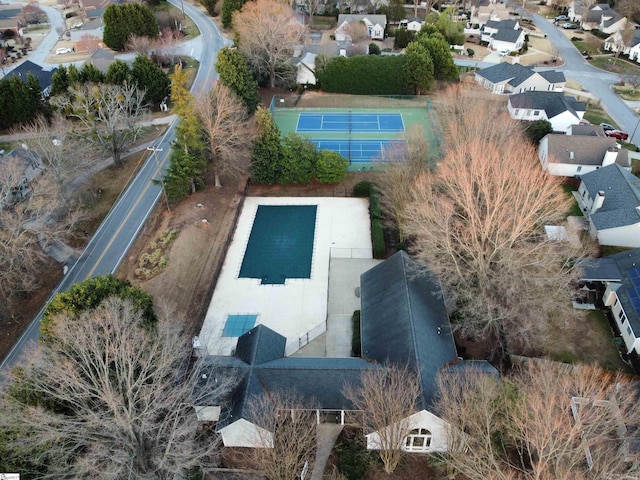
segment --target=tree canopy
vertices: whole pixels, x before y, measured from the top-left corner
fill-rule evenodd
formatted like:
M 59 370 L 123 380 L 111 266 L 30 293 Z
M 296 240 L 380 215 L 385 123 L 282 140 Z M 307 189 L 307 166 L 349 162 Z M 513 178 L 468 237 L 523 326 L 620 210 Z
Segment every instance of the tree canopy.
M 103 39 L 106 45 L 113 50 L 120 51 L 124 50 L 131 35 L 146 36 L 150 38 L 154 38 L 158 36 L 159 32 L 157 21 L 149 7 L 141 3 L 128 3 L 124 4 L 112 4 L 108 5 L 104 13 L 103 18 L 104 26 Z
M 219 51 L 216 66 L 220 81 L 238 96 L 244 103 L 247 109 L 250 114 L 254 113 L 261 101 L 258 91 L 258 84 L 252 73 L 246 58 L 236 49 L 226 46 Z

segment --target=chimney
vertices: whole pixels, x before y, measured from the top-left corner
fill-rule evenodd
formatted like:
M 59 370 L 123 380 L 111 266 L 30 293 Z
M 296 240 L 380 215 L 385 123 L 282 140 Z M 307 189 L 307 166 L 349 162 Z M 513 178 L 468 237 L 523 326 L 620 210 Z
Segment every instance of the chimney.
M 602 207 L 605 197 L 605 192 L 601 190 L 599 191 L 598 191 L 596 196 L 592 205 L 590 214 L 593 214 Z
M 619 150 L 615 147 L 611 147 L 609 148 L 608 148 L 603 159 L 602 166 L 604 167 L 611 164 L 615 163 L 616 160 L 618 155 Z

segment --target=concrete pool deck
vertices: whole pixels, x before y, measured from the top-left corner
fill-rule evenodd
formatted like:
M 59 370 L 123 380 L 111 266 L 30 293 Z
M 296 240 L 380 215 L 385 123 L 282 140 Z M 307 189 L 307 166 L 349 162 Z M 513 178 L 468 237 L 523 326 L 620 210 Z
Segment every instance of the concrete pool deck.
M 325 332 L 327 323 L 329 290 L 330 260 L 338 258 L 371 259 L 372 255 L 368 199 L 355 198 L 262 197 L 247 197 L 232 242 L 228 250 L 200 335 L 200 343 L 206 347 L 208 354 L 231 355 L 236 347 L 237 337 L 223 337 L 222 334 L 228 315 L 257 314 L 256 324 L 264 324 L 287 338 L 286 354 L 290 355 L 304 345 Z M 261 285 L 260 279 L 238 278 L 239 273 L 257 209 L 259 205 L 317 205 L 314 245 L 310 279 L 287 279 L 284 285 Z M 359 306 L 359 299 L 355 297 L 353 287 L 340 289 L 345 295 L 356 298 L 358 307 L 352 308 L 354 300 L 342 300 L 339 293 L 334 293 L 337 302 L 344 304 L 340 309 L 351 310 L 340 314 L 352 314 Z

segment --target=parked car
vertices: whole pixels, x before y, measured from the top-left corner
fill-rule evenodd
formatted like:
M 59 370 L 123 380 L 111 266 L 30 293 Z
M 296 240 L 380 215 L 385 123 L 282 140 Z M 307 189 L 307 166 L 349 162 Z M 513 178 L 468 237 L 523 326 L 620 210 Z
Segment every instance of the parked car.
M 613 129 L 615 130 L 606 130 L 605 133 L 607 136 L 622 140 L 627 140 L 629 136 L 627 132 L 621 130 L 617 130 Z
M 66 47 L 63 47 L 56 49 L 56 55 L 58 55 L 70 53 L 73 51 L 71 48 Z
M 578 29 L 578 25 L 577 25 L 573 23 L 564 23 L 563 25 L 562 23 L 562 28 L 565 29 Z
M 511 51 L 506 49 L 505 49 L 498 51 L 498 55 L 502 57 L 510 55 Z
M 617 129 L 613 126 L 609 124 L 605 123 L 600 123 L 600 126 L 606 131 L 616 130 Z
M 565 22 L 569 20 L 569 17 L 565 15 L 558 15 L 560 16 L 556 16 L 555 19 L 556 22 L 565 21 Z

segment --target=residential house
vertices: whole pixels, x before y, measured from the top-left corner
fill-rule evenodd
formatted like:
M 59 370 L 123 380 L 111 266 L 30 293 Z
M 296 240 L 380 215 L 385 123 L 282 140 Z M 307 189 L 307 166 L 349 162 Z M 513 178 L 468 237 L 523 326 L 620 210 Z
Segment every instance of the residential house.
M 31 192 L 30 187 L 32 183 L 43 170 L 43 166 L 41 160 L 38 155 L 31 151 L 25 145 L 21 148 L 17 148 L 6 154 L 0 156 L 0 208 L 6 208 L 29 196 Z
M 491 20 L 486 22 L 481 29 L 481 39 L 489 43 L 489 48 L 495 50 L 520 51 L 524 45 L 525 37 L 524 31 L 520 26 L 518 21 L 512 20 L 505 20 L 497 21 Z
M 548 134 L 539 142 L 538 155 L 543 169 L 552 175 L 568 177 L 577 177 L 611 164 L 616 163 L 628 171 L 631 171 L 630 161 L 627 149 L 621 149 L 614 138 L 597 135 L 580 135 Z M 598 127 L 601 131 L 603 127 Z
M 591 5 L 588 9 L 586 16 L 582 18 L 581 24 L 581 28 L 586 31 L 595 29 L 608 34 L 612 34 L 625 28 L 627 24 L 627 19 L 613 10 L 607 3 Z
M 404 449 L 413 452 L 439 452 L 447 450 L 446 423 L 432 412 L 433 403 L 437 396 L 437 375 L 442 372 L 464 369 L 498 374 L 488 362 L 459 361 L 439 283 L 431 273 L 420 267 L 404 252 L 399 252 L 361 275 L 361 326 L 362 358 L 329 358 L 285 357 L 286 338 L 261 324 L 239 337 L 233 357 L 209 356 L 212 368 L 229 369 L 240 381 L 226 407 L 221 407 L 220 399 L 211 399 L 208 405 L 195 406 L 201 420 L 218 421 L 217 428 L 225 446 L 248 447 L 264 446 L 266 431 L 250 415 L 251 398 L 265 393 L 283 390 L 293 392 L 301 398 L 306 408 L 315 412 L 318 423 L 355 424 L 360 415 L 344 393 L 345 385 L 359 386 L 362 372 L 392 364 L 407 366 L 419 376 L 421 391 L 418 410 L 411 415 L 412 432 L 406 439 Z M 375 449 L 379 447 L 378 432 L 366 432 L 368 448 Z
M 399 27 L 404 28 L 411 31 L 419 32 L 422 28 L 425 22 L 417 17 L 413 17 L 409 19 L 405 19 L 400 21 Z
M 581 122 L 586 111 L 586 104 L 577 100 L 573 97 L 565 96 L 562 92 L 533 91 L 529 91 L 521 93 L 509 95 L 508 106 L 509 115 L 514 119 L 531 121 L 542 120 L 546 120 L 550 122 L 554 132 L 565 132 L 570 125 Z
M 527 67 L 517 63 L 513 64 L 505 62 L 474 72 L 476 81 L 486 89 L 490 90 L 494 93 L 504 93 L 508 94 L 529 91 L 546 91 L 563 92 L 566 81 L 564 74 L 553 70 L 538 72 L 534 71 L 531 67 Z
M 477 5 L 471 5 L 471 12 L 470 23 L 481 27 L 490 21 L 498 22 L 497 21 L 509 20 L 510 16 L 510 11 L 506 3 L 498 2 L 494 0 L 479 1 Z
M 589 223 L 589 230 L 592 238 L 597 239 L 600 244 L 623 247 L 640 247 L 640 180 L 616 162 L 581 176 L 581 180 L 578 192 L 578 202 Z
M 108 5 L 113 1 L 110 0 L 79 0 L 79 5 L 84 11 L 88 18 L 94 18 L 103 16 L 104 11 Z M 115 3 L 121 3 L 119 2 L 114 2 Z
M 387 23 L 386 15 L 343 14 L 338 15 L 338 26 L 335 32 L 336 41 L 341 42 L 352 41 L 354 31 L 360 23 L 364 24 L 367 35 L 373 40 L 383 40 Z
M 617 332 L 623 340 L 625 352 L 638 372 L 640 369 L 640 248 L 622 252 L 607 257 L 592 259 L 582 265 L 582 271 L 581 278 L 585 297 L 591 304 L 608 308 L 614 321 Z
M 630 60 L 640 62 L 640 30 L 632 29 L 624 29 L 614 33 L 605 40 L 604 45 L 604 49 L 611 52 L 619 52 L 624 55 L 628 56 Z
M 24 25 L 20 17 L 23 8 L 19 5 L 14 4 L 4 5 L 0 4 L 0 31 L 4 32 L 11 29 L 17 36 L 19 34 L 20 30 Z
M 589 8 L 593 3 L 593 0 L 570 0 L 567 6 L 567 15 L 573 22 L 580 23 L 582 22 L 583 18 L 586 18 Z
M 104 74 L 106 74 L 111 64 L 115 62 L 116 57 L 113 51 L 100 47 L 99 46 L 93 53 L 85 62 L 94 65 L 98 70 Z M 120 60 L 132 67 L 133 63 L 133 59 L 120 59 Z
M 6 76 L 17 76 L 26 82 L 29 75 L 33 75 L 38 81 L 42 90 L 42 94 L 46 97 L 49 95 L 51 88 L 51 80 L 53 75 L 57 69 L 49 70 L 45 70 L 40 66 L 29 60 L 26 60 L 9 72 Z
M 316 84 L 315 67 L 315 61 L 317 54 L 309 52 L 306 52 L 304 56 L 295 64 L 297 71 L 297 77 L 296 82 L 300 85 L 305 85 L 309 84 L 314 85 Z
M 102 40 L 103 36 L 104 26 L 103 22 L 102 17 L 98 17 L 86 22 L 84 22 L 81 27 L 70 30 L 70 40 L 76 42 L 85 39 L 89 37 L 97 39 Z

